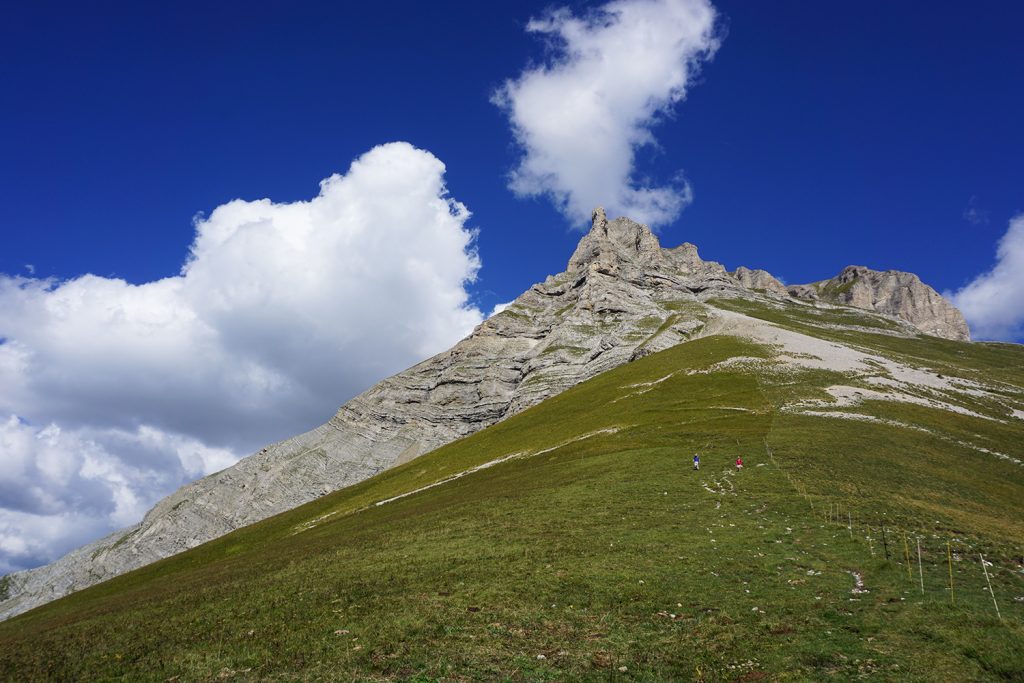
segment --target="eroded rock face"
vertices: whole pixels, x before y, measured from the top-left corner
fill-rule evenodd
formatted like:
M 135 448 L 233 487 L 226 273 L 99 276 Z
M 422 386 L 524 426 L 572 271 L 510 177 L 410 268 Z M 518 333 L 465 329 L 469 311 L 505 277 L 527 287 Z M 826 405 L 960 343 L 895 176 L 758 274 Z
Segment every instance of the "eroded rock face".
M 10 575 L 8 598 L 0 603 L 0 618 L 10 616 L 130 570 L 177 553 L 362 480 L 499 421 L 591 377 L 636 358 L 671 347 L 702 331 L 706 310 L 701 301 L 713 297 L 752 297 L 756 288 L 777 292 L 782 285 L 767 273 L 741 268 L 732 276 L 720 264 L 702 260 L 692 243 L 665 250 L 647 227 L 623 217 L 610 221 L 600 208 L 594 212 L 592 230 L 581 240 L 564 272 L 530 288 L 501 313 L 485 321 L 451 349 L 383 381 L 345 404 L 329 422 L 311 431 L 260 450 L 227 469 L 185 486 L 158 503 L 139 524 L 78 549 L 50 565 Z M 913 276 L 862 270 L 843 293 L 853 305 L 902 316 L 942 333 L 963 323 L 959 313 Z
M 749 289 L 758 290 L 783 295 L 788 295 L 788 290 L 784 284 L 765 270 L 756 269 L 752 270 L 741 266 L 731 274 L 735 278 L 745 287 Z
M 907 321 L 926 334 L 955 340 L 970 341 L 969 329 L 960 311 L 931 287 L 925 284 L 915 274 L 892 270 L 881 272 L 861 266 L 848 266 L 835 278 L 807 285 L 799 285 L 788 288 L 793 297 L 811 300 L 819 299 L 885 314 Z

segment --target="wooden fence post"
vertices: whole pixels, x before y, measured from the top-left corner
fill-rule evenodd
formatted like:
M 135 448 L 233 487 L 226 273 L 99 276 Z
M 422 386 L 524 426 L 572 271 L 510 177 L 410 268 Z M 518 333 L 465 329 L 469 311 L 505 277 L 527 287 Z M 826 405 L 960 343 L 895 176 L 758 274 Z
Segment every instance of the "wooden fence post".
M 979 557 L 980 557 L 982 566 L 988 586 L 989 591 L 993 601 L 999 620 L 1002 621 L 1001 614 L 993 591 L 983 555 L 979 552 Z
M 951 555 L 951 545 L 949 541 L 947 541 L 947 555 L 949 571 L 951 605 L 955 605 L 953 575 Z
M 919 564 L 919 568 L 920 586 L 922 595 L 924 594 L 923 571 L 921 557 L 920 541 L 920 537 L 917 537 L 916 541 L 917 543 L 917 551 Z

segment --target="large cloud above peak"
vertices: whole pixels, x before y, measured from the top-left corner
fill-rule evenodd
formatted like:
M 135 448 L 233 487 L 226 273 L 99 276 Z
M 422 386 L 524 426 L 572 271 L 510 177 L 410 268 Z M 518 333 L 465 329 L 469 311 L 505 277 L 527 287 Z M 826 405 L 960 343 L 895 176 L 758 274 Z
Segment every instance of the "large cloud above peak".
M 66 281 L 0 276 L 0 459 L 0 572 L 50 559 L 100 533 L 135 521 L 152 503 L 184 482 L 222 468 L 265 443 L 300 432 L 329 417 L 340 403 L 377 381 L 455 343 L 484 317 L 468 301 L 466 287 L 479 270 L 467 208 L 447 195 L 442 161 L 404 142 L 375 147 L 352 163 L 347 173 L 323 180 L 316 198 L 292 203 L 233 200 L 196 220 L 196 236 L 180 275 L 140 285 L 89 275 Z
M 955 293 L 945 293 L 963 313 L 975 338 L 1010 341 L 1018 341 L 1024 338 L 1024 213 L 1011 219 L 1007 231 L 1000 240 L 997 249 L 996 262 L 990 270 L 979 275 Z
M 530 22 L 526 30 L 551 37 L 554 52 L 549 62 L 529 69 L 500 88 L 492 99 L 508 114 L 516 140 L 524 153 L 510 180 L 510 188 L 520 196 L 549 196 L 571 222 L 584 224 L 595 206 L 602 205 L 612 214 L 626 215 L 654 226 L 672 221 L 691 199 L 690 187 L 680 178 L 673 184 L 653 188 L 636 182 L 634 164 L 637 148 L 655 144 L 652 126 L 687 94 L 687 88 L 702 61 L 710 58 L 719 46 L 715 30 L 715 10 L 707 0 L 614 0 L 586 17 L 577 17 L 563 8 Z

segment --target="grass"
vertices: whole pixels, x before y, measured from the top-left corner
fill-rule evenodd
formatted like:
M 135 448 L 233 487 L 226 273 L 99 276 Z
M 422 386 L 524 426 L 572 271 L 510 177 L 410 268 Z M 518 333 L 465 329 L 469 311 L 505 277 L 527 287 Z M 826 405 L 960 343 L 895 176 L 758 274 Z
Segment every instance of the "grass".
M 871 332 L 868 328 L 897 330 L 902 328 L 894 321 L 888 321 L 884 317 L 852 309 L 815 311 L 797 304 L 780 307 L 743 299 L 719 299 L 712 302 L 716 307 L 741 313 L 777 324 L 792 330 L 862 348 L 911 365 L 930 368 L 948 375 L 997 385 L 1004 384 L 1014 392 L 1024 391 L 1024 346 L 1015 344 L 976 342 L 970 344 L 924 335 L 909 338 Z M 821 323 L 850 326 L 858 329 L 838 329 L 822 327 Z
M 652 342 L 660 335 L 677 323 L 681 318 L 682 316 L 674 313 L 668 316 L 661 323 L 642 343 L 638 345 L 638 350 L 643 348 Z
M 821 388 L 842 379 L 829 372 L 776 375 L 743 365 L 702 372 L 731 357 L 766 357 L 770 350 L 729 337 L 713 336 L 690 342 L 610 371 L 503 422 L 354 486 L 0 624 L 0 676 L 12 680 L 705 680 L 1019 680 L 1024 677 L 1024 601 L 1024 557 L 1024 469 L 954 442 L 979 435 L 1004 449 L 1015 437 L 986 420 L 958 415 L 950 426 L 938 410 L 890 403 L 860 406 L 863 413 L 936 431 L 792 414 L 777 409 L 784 401 L 825 395 Z M 924 594 L 901 554 L 904 535 L 915 549 L 921 539 Z M 1003 619 L 997 618 L 975 553 L 985 552 Z M 388 503 L 375 504 L 506 456 L 507 460 Z M 947 592 L 946 542 L 953 544 L 955 605 Z M 702 452 L 702 471 L 689 468 L 693 451 Z M 731 466 L 739 453 L 747 464 L 741 472 Z M 868 593 L 853 593 L 857 574 Z
M 804 303 L 795 303 L 784 300 L 780 303 L 775 302 L 771 305 L 763 302 L 743 299 L 717 299 L 712 302 L 717 307 L 742 313 L 797 329 L 822 337 L 822 326 L 851 327 L 858 331 L 862 329 L 905 333 L 906 327 L 900 323 L 883 315 L 850 308 L 841 308 L 831 305 L 827 307 Z
M 832 301 L 840 301 L 843 296 L 848 293 L 859 279 L 856 275 L 845 283 L 840 284 L 836 282 L 831 281 L 818 289 L 819 293 L 822 297 Z
M 564 352 L 574 356 L 580 356 L 590 354 L 590 349 L 582 347 L 563 345 L 553 344 L 548 346 L 542 351 L 542 355 L 560 352 Z

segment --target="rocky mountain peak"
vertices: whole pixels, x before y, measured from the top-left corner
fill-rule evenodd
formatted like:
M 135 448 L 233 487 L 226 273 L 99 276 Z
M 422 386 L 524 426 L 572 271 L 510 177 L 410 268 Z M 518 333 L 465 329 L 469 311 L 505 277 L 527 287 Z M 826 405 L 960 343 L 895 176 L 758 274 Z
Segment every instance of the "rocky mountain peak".
M 762 290 L 782 295 L 788 295 L 787 288 L 780 281 L 765 270 L 757 269 L 750 269 L 741 265 L 731 275 L 737 279 L 743 286 L 749 289 Z
M 837 275 L 835 279 L 843 283 L 851 282 L 859 278 L 868 276 L 873 273 L 879 273 L 879 271 L 874 271 L 866 266 L 854 265 L 848 265 Z M 906 275 L 914 279 L 919 281 L 919 279 L 914 273 L 902 273 L 899 271 L 886 271 L 890 273 Z
M 593 211 L 591 231 L 582 238 L 569 261 L 567 271 L 572 272 L 594 267 L 601 272 L 614 272 L 620 264 L 641 265 L 654 265 L 662 259 L 661 247 L 658 239 L 647 226 L 625 217 L 609 220 L 603 208 L 599 207 Z
M 970 333 L 964 318 L 958 309 L 913 273 L 892 270 L 878 271 L 863 266 L 849 265 L 833 278 L 807 285 L 796 285 L 788 288 L 790 295 L 802 299 L 826 301 L 873 311 L 897 317 L 910 323 L 926 334 L 955 340 L 970 341 Z

